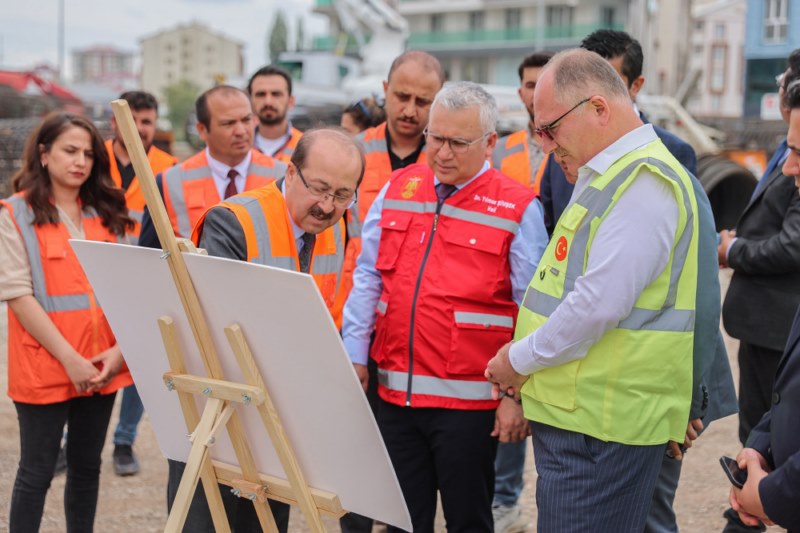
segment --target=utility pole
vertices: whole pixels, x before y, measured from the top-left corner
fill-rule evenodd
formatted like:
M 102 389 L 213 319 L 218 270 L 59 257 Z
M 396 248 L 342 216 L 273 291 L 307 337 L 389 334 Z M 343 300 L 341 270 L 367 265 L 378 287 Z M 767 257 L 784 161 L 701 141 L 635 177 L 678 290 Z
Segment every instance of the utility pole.
M 64 33 L 65 35 L 64 26 L 64 22 L 65 0 L 59 0 L 58 23 L 58 82 L 64 84 L 64 70 L 65 66 L 64 57 Z

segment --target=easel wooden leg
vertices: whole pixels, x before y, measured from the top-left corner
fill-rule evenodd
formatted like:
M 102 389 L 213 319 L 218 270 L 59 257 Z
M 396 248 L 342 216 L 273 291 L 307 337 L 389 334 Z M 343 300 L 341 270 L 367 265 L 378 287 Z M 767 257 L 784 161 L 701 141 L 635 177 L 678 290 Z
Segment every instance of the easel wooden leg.
M 265 402 L 258 406 L 259 412 L 287 476 L 295 493 L 299 505 L 307 521 L 309 528 L 315 532 L 322 533 L 326 531 L 321 519 L 320 513 L 315 503 L 279 417 L 265 384 L 258 370 L 251 351 L 242 331 L 238 325 L 234 324 L 225 328 L 225 333 L 234 352 L 247 384 L 263 389 L 266 395 Z

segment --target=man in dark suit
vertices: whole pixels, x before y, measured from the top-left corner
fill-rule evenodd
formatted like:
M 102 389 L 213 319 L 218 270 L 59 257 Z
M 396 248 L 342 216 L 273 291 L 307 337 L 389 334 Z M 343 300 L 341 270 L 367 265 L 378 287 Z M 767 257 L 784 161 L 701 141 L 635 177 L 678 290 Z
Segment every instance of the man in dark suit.
M 736 457 L 740 467 L 747 469 L 747 481 L 741 490 L 732 487 L 730 498 L 732 508 L 737 511 L 742 522 L 750 526 L 761 526 L 760 522 L 775 523 L 793 532 L 800 532 L 800 430 L 797 414 L 800 409 L 800 312 L 794 318 L 785 349 L 778 365 L 771 400 L 771 407 L 750 433 L 746 446 Z M 790 110 L 789 129 L 787 139 L 788 155 L 781 169 L 787 181 L 793 181 L 793 185 L 800 187 L 800 79 L 796 78 L 783 86 L 787 93 L 781 103 Z M 793 196 L 798 196 L 796 189 Z
M 751 431 L 772 404 L 773 383 L 782 352 L 790 333 L 791 319 L 800 303 L 800 199 L 793 179 L 782 172 L 782 165 L 792 151 L 782 144 L 773 161 L 772 170 L 765 173 L 739 220 L 735 231 L 721 231 L 718 252 L 720 264 L 735 270 L 723 306 L 723 324 L 730 335 L 740 340 L 738 358 L 740 370 L 739 403 L 739 438 L 743 444 L 747 441 Z M 800 70 L 795 71 L 790 67 L 783 76 L 780 90 L 781 110 L 784 119 L 788 124 L 792 110 L 787 105 L 785 91 L 787 86 L 800 77 Z M 729 523 L 724 530 L 728 533 L 749 530 L 741 525 L 732 511 L 728 510 L 725 515 Z M 795 51 L 791 56 L 800 57 L 800 51 Z
M 698 272 L 698 289 L 694 355 L 694 390 L 686 439 L 683 448 L 691 446 L 692 441 L 710 422 L 736 412 L 736 397 L 723 339 L 719 330 L 718 278 L 714 266 L 714 222 L 710 204 L 696 177 L 696 157 L 693 148 L 676 136 L 654 125 L 654 130 L 666 147 L 691 174 L 698 206 L 700 245 Z M 599 30 L 587 36 L 581 43 L 581 47 L 599 54 L 611 64 L 625 83 L 634 106 L 635 100 L 645 81 L 642 74 L 643 56 L 640 44 L 627 33 L 613 30 Z M 674 443 L 663 460 L 645 529 L 646 533 L 678 532 L 675 515 L 672 507 L 680 477 L 682 450 L 678 443 Z M 568 203 L 572 194 L 575 175 L 568 180 L 557 160 L 558 149 L 550 157 L 542 178 L 540 192 L 545 212 L 545 225 L 550 233 Z M 639 112 L 640 116 L 645 123 L 647 119 Z
M 635 106 L 636 97 L 643 86 L 645 79 L 642 73 L 643 55 L 640 43 L 625 32 L 605 29 L 593 32 L 582 41 L 581 47 L 599 54 L 612 65 L 625 82 Z M 558 163 L 557 152 L 550 155 L 541 180 L 540 195 L 545 214 L 545 225 L 550 235 L 570 199 L 574 186 L 564 175 L 563 171 Z M 673 134 L 655 125 L 654 130 L 667 148 L 675 157 L 691 174 L 696 176 L 696 154 L 690 145 Z M 639 111 L 642 121 L 648 123 L 646 117 Z

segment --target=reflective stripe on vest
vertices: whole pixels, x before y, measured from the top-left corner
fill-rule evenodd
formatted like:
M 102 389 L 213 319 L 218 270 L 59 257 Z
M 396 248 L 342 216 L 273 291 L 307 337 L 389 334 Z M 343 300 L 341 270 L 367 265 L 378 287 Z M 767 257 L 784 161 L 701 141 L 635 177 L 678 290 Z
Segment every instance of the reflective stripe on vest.
M 88 293 L 53 296 L 49 295 L 47 288 L 41 257 L 38 238 L 33 224 L 34 218 L 33 211 L 22 196 L 15 195 L 6 200 L 12 207 L 14 211 L 14 216 L 27 249 L 30 265 L 34 296 L 47 313 L 56 312 L 87 310 L 91 308 L 90 296 Z M 90 219 L 98 217 L 93 209 L 88 209 L 82 212 L 82 219 Z
M 674 254 L 676 262 L 671 271 L 669 290 L 663 308 L 658 310 L 633 308 L 631 314 L 619 323 L 618 329 L 667 331 L 684 332 L 693 330 L 695 314 L 693 310 L 680 310 L 673 307 L 675 303 L 679 278 L 686 260 L 688 249 L 691 243 L 693 214 L 687 190 L 675 171 L 660 160 L 649 158 L 643 158 L 634 161 L 618 173 L 607 186 L 600 190 L 588 186 L 575 202 L 588 210 L 584 218 L 599 218 L 609 208 L 617 191 L 635 169 L 643 164 L 655 166 L 669 179 L 677 183 L 683 192 L 684 208 L 687 214 L 686 225 L 675 247 Z M 561 303 L 568 293 L 574 289 L 575 280 L 584 273 L 587 247 L 591 228 L 591 224 L 582 224 L 572 240 L 569 251 L 562 298 L 556 298 L 529 287 L 522 302 L 523 307 L 542 316 L 549 317 Z
M 454 317 L 456 324 L 464 324 L 481 325 L 485 327 L 498 326 L 510 328 L 514 328 L 514 322 L 513 318 L 505 315 L 500 315 L 484 313 L 463 312 L 455 311 L 454 313 Z
M 464 400 L 492 400 L 491 385 L 488 381 L 471 381 L 444 379 L 421 375 L 413 375 L 414 395 L 431 395 Z M 404 372 L 390 371 L 378 368 L 378 383 L 387 389 L 395 391 L 405 392 L 408 385 L 409 375 Z
M 440 214 L 446 216 L 457 219 L 516 233 L 519 227 L 519 223 L 509 219 L 471 211 L 444 204 L 441 209 Z M 389 210 L 390 209 L 415 213 L 436 213 L 437 202 L 420 202 L 401 200 L 394 200 L 390 199 L 384 201 L 383 210 Z
M 359 238 L 361 237 L 363 225 L 360 219 L 359 215 L 359 211 L 357 201 L 349 210 L 349 218 L 347 222 L 347 234 L 349 239 L 355 238 Z
M 187 237 L 192 234 L 192 224 L 189 217 L 184 195 L 183 182 L 206 179 L 213 179 L 210 167 L 206 165 L 185 170 L 180 164 L 169 169 L 164 177 L 164 187 L 168 188 L 170 201 L 176 214 L 179 232 L 181 236 Z M 279 178 L 282 173 L 282 166 L 268 167 L 251 162 L 248 168 L 246 179 L 252 176 L 268 178 Z

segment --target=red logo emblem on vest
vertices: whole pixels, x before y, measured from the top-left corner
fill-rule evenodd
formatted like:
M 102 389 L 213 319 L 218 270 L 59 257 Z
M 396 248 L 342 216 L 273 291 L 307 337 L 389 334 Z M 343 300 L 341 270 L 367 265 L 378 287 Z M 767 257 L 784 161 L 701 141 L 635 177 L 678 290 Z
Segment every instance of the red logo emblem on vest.
M 568 250 L 568 242 L 565 236 L 561 236 L 558 240 L 555 249 L 555 256 L 558 261 L 562 261 L 566 258 Z
M 422 177 L 417 176 L 413 176 L 408 179 L 404 185 L 401 195 L 402 199 L 409 199 L 413 197 L 418 189 L 422 182 Z

